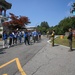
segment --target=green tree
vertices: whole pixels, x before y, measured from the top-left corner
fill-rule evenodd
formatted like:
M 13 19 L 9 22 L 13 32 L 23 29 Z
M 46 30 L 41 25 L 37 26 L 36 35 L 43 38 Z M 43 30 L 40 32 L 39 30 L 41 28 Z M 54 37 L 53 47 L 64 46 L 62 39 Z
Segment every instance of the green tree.
M 45 22 L 41 22 L 40 26 L 43 27 L 47 28 L 48 30 L 49 26 L 48 23 L 44 21 Z
M 58 23 L 60 24 L 53 26 L 55 27 L 50 27 L 51 30 L 54 29 L 57 35 L 58 34 L 65 34 L 65 32 L 67 32 L 70 27 L 75 29 L 75 18 L 73 17 L 69 17 L 65 18 Z
M 48 29 L 49 29 L 49 27 L 48 23 L 44 21 L 45 22 L 41 22 L 41 24 L 37 26 L 37 30 L 41 31 L 42 34 L 46 34 Z

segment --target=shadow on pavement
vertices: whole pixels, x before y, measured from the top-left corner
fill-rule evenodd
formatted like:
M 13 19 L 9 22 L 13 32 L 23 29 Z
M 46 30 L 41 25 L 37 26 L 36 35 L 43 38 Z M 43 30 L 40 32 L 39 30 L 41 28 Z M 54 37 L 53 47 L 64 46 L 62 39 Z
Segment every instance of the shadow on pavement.
M 75 48 L 74 48 L 71 50 L 68 51 L 71 52 L 75 51 Z
M 53 45 L 56 46 L 60 46 L 58 45 Z
M 0 50 L 0 54 L 2 54 L 6 53 L 5 50 L 7 48 L 1 48 Z
M 75 48 L 73 48 L 72 51 L 75 51 Z

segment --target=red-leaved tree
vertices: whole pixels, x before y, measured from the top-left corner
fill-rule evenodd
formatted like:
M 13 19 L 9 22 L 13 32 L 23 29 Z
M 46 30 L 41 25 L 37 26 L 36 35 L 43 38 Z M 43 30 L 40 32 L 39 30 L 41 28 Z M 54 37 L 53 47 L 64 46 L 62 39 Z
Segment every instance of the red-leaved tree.
M 21 17 L 16 16 L 12 13 L 9 13 L 10 15 L 9 19 L 10 17 L 10 21 L 6 22 L 3 23 L 3 26 L 7 26 L 9 28 L 15 29 L 24 27 L 26 25 L 29 23 L 30 23 L 28 17 L 24 16 L 19 16 Z

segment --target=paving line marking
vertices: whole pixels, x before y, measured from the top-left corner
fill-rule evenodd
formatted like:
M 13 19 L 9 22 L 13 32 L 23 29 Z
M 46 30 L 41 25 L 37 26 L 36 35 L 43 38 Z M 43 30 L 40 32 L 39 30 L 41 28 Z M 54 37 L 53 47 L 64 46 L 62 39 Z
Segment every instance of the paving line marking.
M 8 65 L 16 60 L 17 59 L 14 59 L 0 66 L 0 69 Z
M 18 58 L 16 58 L 16 60 L 17 66 L 19 70 L 21 73 L 21 75 L 26 75 L 26 74 L 22 68 L 20 62 Z
M 26 74 L 22 68 L 20 62 L 18 58 L 16 58 L 0 66 L 0 69 L 6 66 L 15 61 L 16 61 L 17 66 L 19 71 L 20 71 L 21 75 L 26 75 Z M 8 74 L 4 74 L 2 75 L 6 75 Z

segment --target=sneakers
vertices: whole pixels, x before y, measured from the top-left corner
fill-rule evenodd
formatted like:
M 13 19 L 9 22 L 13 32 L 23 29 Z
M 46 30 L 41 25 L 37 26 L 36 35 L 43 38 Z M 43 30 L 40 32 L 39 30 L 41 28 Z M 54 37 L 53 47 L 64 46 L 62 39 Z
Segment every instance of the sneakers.
M 2 47 L 5 48 L 5 46 Z
M 10 46 L 9 44 L 8 49 Z

